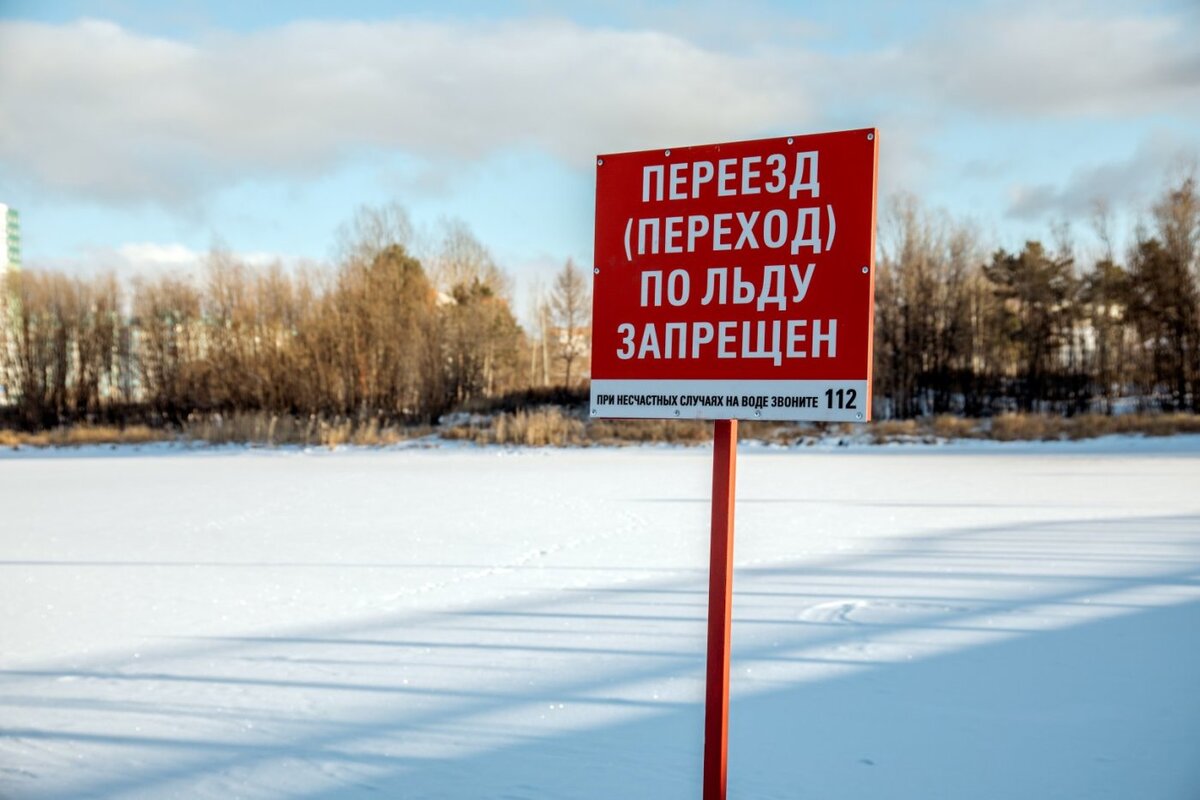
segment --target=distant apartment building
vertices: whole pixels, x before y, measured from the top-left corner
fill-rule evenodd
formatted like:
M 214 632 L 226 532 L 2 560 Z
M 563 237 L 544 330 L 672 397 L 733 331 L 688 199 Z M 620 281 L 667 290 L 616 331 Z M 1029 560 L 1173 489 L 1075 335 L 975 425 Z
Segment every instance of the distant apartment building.
M 21 240 L 18 210 L 0 202 L 0 326 L 6 326 L 10 306 L 7 293 L 4 289 L 4 277 L 9 270 L 18 270 L 21 266 Z M 0 333 L 0 406 L 9 404 L 12 400 L 9 384 L 10 376 L 8 368 L 14 355 L 13 344 Z
M 0 202 L 0 233 L 0 275 L 10 269 L 21 269 L 21 238 L 19 216 L 18 210 Z

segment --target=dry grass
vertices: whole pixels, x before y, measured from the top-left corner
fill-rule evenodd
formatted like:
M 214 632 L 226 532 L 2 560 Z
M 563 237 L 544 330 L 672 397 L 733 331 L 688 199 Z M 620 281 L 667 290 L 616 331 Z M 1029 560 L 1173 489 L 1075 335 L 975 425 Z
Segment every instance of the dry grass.
M 1111 417 L 1093 414 L 1086 414 L 1062 421 L 1064 425 L 1063 434 L 1067 438 L 1074 440 L 1080 440 L 1089 439 L 1121 432 L 1121 426 L 1135 424 L 1131 422 L 1121 423 L 1122 417 Z M 1140 425 L 1144 426 L 1146 421 L 1137 421 Z
M 802 423 L 750 420 L 740 421 L 738 427 L 739 439 L 752 440 L 771 444 L 790 445 L 799 441 L 807 429 Z M 712 426 L 710 421 L 706 427 L 710 439 Z
M 813 445 L 821 441 L 867 437 L 875 444 L 925 442 L 971 438 L 988 438 L 1000 441 L 1083 439 L 1118 433 L 1163 436 L 1187 432 L 1200 432 L 1200 416 L 1184 414 L 1106 416 L 1084 415 L 1068 418 L 1045 415 L 1009 413 L 987 420 L 969 419 L 945 415 L 919 420 L 880 420 L 864 426 L 850 423 L 805 423 L 741 421 L 738 434 L 743 441 L 756 441 L 787 446 Z M 439 431 L 443 438 L 489 444 L 575 446 L 650 443 L 701 445 L 712 440 L 712 420 L 651 420 L 581 419 L 557 407 L 549 406 L 537 409 L 477 418 Z
M 933 418 L 931 425 L 931 432 L 934 437 L 940 439 L 951 439 L 976 438 L 981 435 L 978 420 L 947 415 L 939 415 Z
M 1200 415 L 1181 413 L 1159 415 L 1139 415 L 1141 424 L 1139 432 L 1149 436 L 1166 436 L 1189 433 L 1200 433 Z
M 441 428 L 403 426 L 378 418 L 363 419 L 303 417 L 257 413 L 195 415 L 185 423 L 181 432 L 138 425 L 125 426 L 75 425 L 31 433 L 0 428 L 0 447 L 42 447 L 148 443 L 178 439 L 215 444 L 301 445 L 334 448 L 344 445 L 385 446 L 436 433 L 445 439 L 520 446 L 576 446 L 651 443 L 702 445 L 712 440 L 712 420 L 648 420 L 584 419 L 580 413 L 554 406 L 544 407 L 471 417 L 469 421 Z M 1115 434 L 1161 436 L 1200 432 L 1200 414 L 1077 415 L 1069 418 L 1035 414 L 1006 413 L 985 421 L 944 415 L 920 420 L 883 420 L 868 424 L 742 421 L 739 426 L 740 439 L 789 446 L 811 445 L 823 441 L 866 437 L 874 443 L 930 441 L 985 437 L 999 441 L 1080 440 Z
M 560 409 L 553 407 L 545 407 L 537 409 L 498 415 L 492 427 L 492 442 L 500 444 L 514 444 L 530 446 L 559 446 L 578 443 L 583 435 L 583 423 L 579 420 L 563 413 Z
M 922 434 L 917 420 L 912 419 L 904 420 L 885 420 L 876 422 L 870 425 L 869 429 L 874 442 L 878 444 L 894 441 L 913 441 L 919 439 Z
M 1133 414 L 1117 416 L 1083 415 L 1061 421 L 1065 424 L 1064 436 L 1073 439 L 1084 439 L 1113 434 L 1140 434 L 1146 436 L 1157 437 L 1188 433 L 1200 433 L 1200 415 L 1177 413 L 1167 414 Z
M 635 420 L 597 419 L 589 421 L 587 429 L 589 443 L 605 445 L 627 443 L 657 443 L 699 445 L 712 440 L 712 421 L 689 419 L 678 420 L 654 419 Z
M 1117 434 L 1159 437 L 1188 433 L 1200 433 L 1200 416 L 1186 413 L 1130 414 L 1115 416 L 1084 414 L 1071 417 L 1062 417 L 1034 414 L 1004 414 L 993 419 L 988 433 L 990 438 L 1002 441 L 1027 440 L 1082 440 Z
M 0 430 L 0 447 L 74 447 L 92 445 L 127 444 L 141 444 L 169 440 L 173 438 L 170 432 L 152 429 L 143 425 L 128 426 L 124 428 L 109 426 L 87 425 L 75 425 L 34 432 Z
M 440 433 L 446 439 L 471 441 L 482 444 L 577 446 L 645 443 L 700 444 L 711 440 L 711 422 L 698 420 L 640 420 L 600 419 L 584 420 L 558 407 L 548 406 L 529 410 L 476 418 L 469 422 L 442 429 Z
M 1048 440 L 1060 438 L 1061 429 L 1058 424 L 1058 419 L 1036 414 L 1004 413 L 992 419 L 989 431 L 990 438 L 997 441 L 1038 440 Z
M 479 444 L 496 444 L 534 446 L 553 446 L 576 445 L 585 443 L 584 422 L 553 405 L 533 409 L 508 412 L 443 429 L 440 434 L 447 439 L 473 441 Z
M 306 417 L 247 412 L 228 415 L 194 415 L 183 425 L 183 435 L 188 440 L 216 444 L 244 443 L 270 446 L 283 445 L 318 446 L 332 448 L 348 444 L 363 446 L 386 446 L 428 434 L 431 430 L 426 427 L 408 427 L 385 422 L 378 418 L 355 420 L 347 418 L 327 419 L 310 416 Z

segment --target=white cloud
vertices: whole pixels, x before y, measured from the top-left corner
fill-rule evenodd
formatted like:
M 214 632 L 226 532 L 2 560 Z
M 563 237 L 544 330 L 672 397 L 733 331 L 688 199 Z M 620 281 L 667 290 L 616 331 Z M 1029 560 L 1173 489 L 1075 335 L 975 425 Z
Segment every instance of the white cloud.
M 1006 6 L 991 13 L 958 15 L 921 43 L 899 74 L 923 87 L 937 103 L 1000 116 L 1095 117 L 1109 119 L 1144 113 L 1182 112 L 1194 118 L 1200 116 L 1200 47 L 1191 19 L 1185 15 L 1098 15 L 1071 3 L 1048 3 L 1026 10 Z
M 1063 183 L 1018 184 L 1011 188 L 1008 216 L 1015 219 L 1028 220 L 1044 219 L 1048 216 L 1062 219 L 1087 218 L 1100 202 L 1113 209 L 1134 210 L 1147 206 L 1169 181 L 1177 180 L 1189 166 L 1195 167 L 1197 151 L 1174 136 L 1160 134 L 1146 139 L 1129 158 L 1090 166 L 1073 171 Z
M 144 242 L 141 243 L 129 243 L 116 248 L 114 254 L 123 264 L 138 270 L 152 269 L 157 270 L 165 269 L 194 268 L 203 257 L 203 255 L 179 243 L 163 244 Z
M 201 275 L 210 255 L 209 251 L 199 251 L 179 242 L 131 242 L 113 246 L 92 246 L 82 248 L 77 256 L 32 260 L 26 266 L 35 269 L 50 269 L 78 275 L 87 275 L 110 272 L 124 279 L 170 274 L 195 277 Z M 262 252 L 230 252 L 229 257 L 252 267 L 261 267 L 276 263 L 300 266 L 294 259 L 286 259 L 277 254 Z
M 820 29 L 782 12 L 777 25 L 795 38 L 773 36 L 761 11 L 752 19 L 765 33 L 758 44 L 744 25 L 737 30 L 736 47 L 707 34 L 597 28 L 556 20 L 471 21 L 301 22 L 248 34 L 211 34 L 189 41 L 151 37 L 96 20 L 57 25 L 0 22 L 0 180 L 33 191 L 116 205 L 158 204 L 175 212 L 197 210 L 211 192 L 259 179 L 299 180 L 330 173 L 348 161 L 384 152 L 403 152 L 441 174 L 511 147 L 539 149 L 585 170 L 597 152 L 882 123 L 886 157 L 881 174 L 886 186 L 916 188 L 939 156 L 927 141 L 960 114 L 1015 119 L 1093 116 L 1112 120 L 1150 113 L 1200 121 L 1200 42 L 1185 15 L 1103 15 L 1065 1 L 1011 10 L 958 13 L 930 34 L 921 33 L 874 51 L 818 52 Z
M 11 171 L 47 188 L 109 202 L 156 202 L 177 206 L 194 201 L 197 194 L 247 178 L 318 173 L 348 157 L 377 149 L 401 150 L 433 159 L 474 159 L 512 145 L 535 146 L 584 165 L 600 149 L 721 138 L 804 117 L 806 90 L 781 70 L 763 75 L 762 61 L 704 50 L 668 34 L 585 29 L 569 23 L 446 24 L 400 21 L 384 23 L 299 23 L 250 35 L 224 35 L 188 44 L 139 35 L 105 22 L 87 21 L 61 26 L 11 22 L 0 25 L 0 156 Z

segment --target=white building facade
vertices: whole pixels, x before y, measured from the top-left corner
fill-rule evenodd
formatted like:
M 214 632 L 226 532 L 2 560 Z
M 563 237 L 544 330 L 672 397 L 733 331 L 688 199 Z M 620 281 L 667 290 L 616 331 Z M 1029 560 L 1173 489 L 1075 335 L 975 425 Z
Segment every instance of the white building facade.
M 18 210 L 0 202 L 0 407 L 11 402 L 10 375 L 8 367 L 11 363 L 14 355 L 13 342 L 7 341 L 2 329 L 7 326 L 7 315 L 10 311 L 8 294 L 4 287 L 4 278 L 10 270 L 19 270 L 21 266 L 21 236 Z
M 0 247 L 0 275 L 10 269 L 21 269 L 21 236 L 18 210 L 0 202 Z

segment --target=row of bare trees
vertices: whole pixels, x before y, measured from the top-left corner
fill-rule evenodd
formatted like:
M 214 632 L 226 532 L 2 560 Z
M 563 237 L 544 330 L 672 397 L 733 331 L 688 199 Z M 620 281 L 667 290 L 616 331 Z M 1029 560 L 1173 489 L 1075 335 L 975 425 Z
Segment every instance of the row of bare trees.
M 1011 409 L 1060 412 L 1111 411 L 1120 401 L 1146 409 L 1200 411 L 1200 199 L 1194 174 L 1186 174 L 1165 189 L 1150 211 L 1149 222 L 1138 226 L 1124 259 L 1117 256 L 1111 243 L 1111 225 L 1101 213 L 1095 220 L 1101 246 L 1096 257 L 1079 258 L 1066 226 L 1057 230 L 1053 247 L 1030 241 L 1018 252 L 997 251 L 985 257 L 971 228 L 945 217 L 925 213 L 912 198 L 899 198 L 886 216 L 877 276 L 875 366 L 877 409 L 885 416 L 905 417 L 952 412 L 980 415 Z
M 587 274 L 568 261 L 547 291 L 532 299 L 534 321 L 527 333 L 513 317 L 510 282 L 484 246 L 461 223 L 450 223 L 422 261 L 412 255 L 412 226 L 399 208 L 365 209 L 342 232 L 336 269 L 321 271 L 252 270 L 224 251 L 211 252 L 201 280 L 171 275 L 138 280 L 125 289 L 111 276 L 86 279 L 47 272 L 10 273 L 0 297 L 0 402 L 27 427 L 145 411 L 162 420 L 179 420 L 194 412 L 246 411 L 427 420 L 484 399 L 540 386 L 575 385 L 586 378 L 591 324 Z M 1164 189 L 1121 258 L 1111 243 L 1110 226 L 1098 216 L 1099 250 L 1090 258 L 1079 257 L 1064 226 L 1051 247 L 1029 241 L 1020 251 L 985 254 L 973 229 L 946 216 L 927 213 L 911 197 L 898 198 L 884 218 L 876 284 L 875 391 L 879 416 L 909 417 L 937 413 L 984 415 L 1010 409 L 1053 411 L 1113 410 L 1121 402 L 1151 409 L 1200 411 L 1200 196 L 1194 175 L 1187 174 Z
M 363 210 L 343 232 L 337 269 L 290 272 L 279 266 L 254 270 L 222 250 L 210 253 L 200 279 L 174 275 L 137 279 L 126 289 L 112 276 L 86 278 L 36 271 L 9 273 L 0 301 L 0 399 L 20 424 L 35 428 L 83 419 L 127 419 L 132 412 L 176 422 L 195 412 L 260 411 L 283 414 L 427 420 L 479 400 L 547 383 L 572 384 L 581 380 L 590 302 L 580 271 L 568 262 L 544 301 L 548 322 L 535 338 L 525 334 L 511 309 L 509 281 L 487 250 L 462 223 L 450 223 L 424 263 L 409 252 L 412 230 L 402 210 L 390 208 Z

